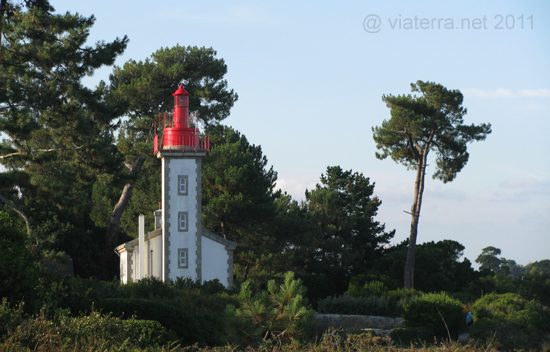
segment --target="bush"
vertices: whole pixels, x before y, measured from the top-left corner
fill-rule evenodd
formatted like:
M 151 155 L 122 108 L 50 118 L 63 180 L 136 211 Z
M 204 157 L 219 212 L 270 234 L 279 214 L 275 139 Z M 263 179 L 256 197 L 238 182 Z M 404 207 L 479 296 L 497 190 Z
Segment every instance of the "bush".
M 434 335 L 434 331 L 428 328 L 422 327 L 409 327 L 407 328 L 396 328 L 391 330 L 390 337 L 393 342 L 399 346 L 408 347 L 412 344 L 416 345 L 420 345 L 432 342 Z
M 362 315 L 387 316 L 391 314 L 388 298 L 374 297 L 376 296 L 366 297 L 361 297 L 342 296 L 338 297 L 328 297 L 318 302 L 318 312 L 326 314 L 339 314 Z
M 20 218 L 16 215 L 10 214 L 6 212 L 0 211 L 0 298 L 7 297 L 13 302 L 19 302 L 25 299 L 29 301 L 36 299 L 40 296 L 35 287 L 40 271 L 40 267 L 36 262 L 36 257 L 27 250 L 26 245 L 27 234 L 21 230 L 21 224 L 18 224 Z M 28 302 L 26 309 L 31 308 L 33 302 Z
M 505 349 L 536 349 L 541 347 L 544 339 L 550 337 L 550 310 L 536 301 L 529 301 L 522 299 L 519 295 L 510 293 L 506 294 L 497 294 L 493 293 L 483 297 L 475 302 L 472 308 L 475 323 L 470 330 L 472 337 L 483 340 L 489 340 L 495 337 L 498 342 L 502 344 Z
M 369 281 L 362 284 L 360 282 L 361 277 L 357 278 L 351 279 L 345 295 L 354 297 L 377 296 L 379 297 L 384 295 L 388 290 L 384 283 L 380 281 Z
M 187 278 L 177 277 L 173 284 L 177 288 L 181 290 L 191 288 L 196 289 L 203 293 L 212 295 L 225 292 L 227 290 L 223 284 L 217 279 L 201 282 L 198 280 L 193 280 L 189 277 Z
M 19 304 L 16 308 L 12 308 L 10 304 L 7 300 L 7 298 L 3 298 L 0 307 L 0 336 L 8 334 L 14 331 L 17 327 L 23 320 L 24 316 L 23 307 L 23 303 Z
M 176 335 L 166 330 L 158 322 L 133 319 L 125 320 L 118 319 L 108 315 L 103 315 L 94 311 L 90 315 L 78 317 L 70 317 L 67 310 L 58 310 L 53 318 L 49 320 L 43 313 L 20 323 L 10 336 L 11 341 L 26 347 L 35 348 L 47 341 L 60 347 L 71 341 L 79 341 L 92 337 L 96 340 L 104 340 L 114 344 L 126 343 L 132 346 L 144 348 L 151 346 L 161 346 L 170 344 L 177 339 Z
M 360 275 L 351 279 L 347 290 L 344 296 L 350 296 L 356 298 L 367 298 L 372 302 L 387 300 L 388 302 L 388 308 L 377 314 L 368 313 L 369 315 L 400 316 L 401 315 L 405 306 L 421 294 L 419 292 L 411 288 L 402 288 L 393 290 L 389 290 L 383 281 L 375 280 L 368 281 L 369 277 L 365 275 Z M 358 315 L 363 313 L 354 313 Z
M 389 304 L 391 312 L 390 315 L 393 316 L 402 316 L 405 307 L 417 298 L 421 296 L 420 292 L 412 288 L 402 288 L 394 290 L 388 291 L 382 295 L 389 300 Z
M 217 345 L 223 342 L 223 325 L 224 327 L 223 315 L 218 312 L 194 309 L 185 310 L 173 305 L 163 302 L 146 299 L 133 298 L 121 299 L 108 299 L 98 302 L 96 306 L 105 313 L 111 313 L 118 317 L 125 318 L 135 317 L 137 319 L 158 321 L 164 328 L 175 332 L 183 344 L 190 345 L 197 343 L 204 345 Z
M 294 340 L 307 338 L 315 325 L 314 311 L 309 308 L 305 297 L 306 289 L 302 284 L 301 280 L 295 280 L 293 272 L 286 272 L 283 284 L 279 285 L 273 280 L 268 281 L 268 292 L 253 294 L 250 281 L 243 283 L 239 295 L 240 308 L 237 308 L 233 305 L 228 305 L 225 310 L 225 314 L 228 320 L 227 329 L 227 336 L 231 342 L 243 346 L 253 345 L 268 340 L 282 342 L 289 342 Z
M 423 327 L 432 330 L 437 337 L 442 338 L 448 338 L 450 333 L 451 337 L 456 337 L 465 323 L 465 316 L 463 311 L 463 307 L 460 301 L 452 298 L 445 293 L 431 293 L 424 294 L 405 307 L 403 314 L 404 326 L 408 328 L 415 327 Z

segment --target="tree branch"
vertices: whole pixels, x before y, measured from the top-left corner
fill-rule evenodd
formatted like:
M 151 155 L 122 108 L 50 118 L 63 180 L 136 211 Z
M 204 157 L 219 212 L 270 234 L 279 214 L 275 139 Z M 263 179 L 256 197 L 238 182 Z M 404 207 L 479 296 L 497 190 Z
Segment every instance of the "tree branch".
M 81 147 L 67 148 L 60 148 L 44 149 L 40 149 L 32 151 L 31 152 L 31 153 L 46 152 L 60 151 L 71 150 L 79 150 L 83 148 L 83 146 L 79 146 Z M 23 154 L 19 152 L 9 154 L 0 156 L 0 160 L 5 159 L 18 155 L 23 155 Z
M 27 233 L 30 237 L 31 231 L 31 229 L 29 221 L 27 217 L 23 211 L 21 210 L 10 201 L 6 198 L 0 194 L 0 199 L 20 215 L 24 220 L 26 224 L 27 229 Z

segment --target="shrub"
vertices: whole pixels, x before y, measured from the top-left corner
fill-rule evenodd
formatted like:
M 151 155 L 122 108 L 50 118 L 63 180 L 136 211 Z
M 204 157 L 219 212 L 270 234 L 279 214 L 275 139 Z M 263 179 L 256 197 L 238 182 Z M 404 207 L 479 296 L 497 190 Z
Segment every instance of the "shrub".
M 465 321 L 465 316 L 463 312 L 463 307 L 460 301 L 452 298 L 445 293 L 431 293 L 423 294 L 406 306 L 403 313 L 404 325 L 406 328 L 415 327 L 423 327 L 432 330 L 437 337 L 445 338 L 451 333 L 451 337 L 456 336 L 463 325 Z
M 353 314 L 382 315 L 387 316 L 401 316 L 401 315 L 405 306 L 421 294 L 419 292 L 411 288 L 402 288 L 394 290 L 389 290 L 383 281 L 375 280 L 368 280 L 369 277 L 365 275 L 360 275 L 351 279 L 347 290 L 344 296 L 350 296 L 356 298 L 369 298 L 364 302 L 367 304 L 374 304 L 376 307 L 376 302 L 388 302 L 388 309 L 384 308 L 376 314 L 370 312 L 366 313 L 350 313 Z M 345 304 L 355 304 L 353 300 L 345 301 Z
M 507 349 L 533 349 L 540 348 L 544 339 L 549 337 L 550 333 L 550 310 L 536 301 L 529 301 L 522 299 L 519 295 L 510 293 L 506 294 L 497 294 L 493 293 L 483 297 L 475 302 L 472 308 L 475 323 L 470 330 L 472 337 L 484 340 L 490 340 L 494 337 Z
M 214 311 L 203 311 L 195 309 L 184 310 L 168 303 L 153 300 L 134 298 L 126 299 L 109 299 L 98 302 L 96 307 L 100 309 L 105 313 L 111 313 L 118 317 L 127 318 L 134 317 L 138 319 L 158 321 L 164 328 L 174 331 L 180 339 L 184 345 L 191 345 L 197 343 L 204 345 L 215 345 L 223 343 L 223 328 L 224 324 L 222 315 Z
M 196 289 L 203 293 L 213 295 L 211 294 L 216 294 L 221 293 L 226 291 L 225 286 L 217 279 L 202 282 L 198 280 L 193 280 L 187 276 L 187 278 L 177 277 L 173 284 L 177 288 L 181 290 L 191 288 Z
M 242 346 L 253 345 L 262 341 L 272 340 L 287 342 L 298 339 L 303 339 L 308 336 L 315 324 L 314 311 L 308 308 L 307 301 L 304 297 L 306 290 L 301 281 L 294 279 L 294 273 L 289 272 L 285 274 L 284 284 L 277 285 L 273 279 L 268 282 L 268 291 L 253 294 L 249 280 L 242 284 L 239 296 L 240 307 L 236 309 L 235 305 L 228 305 L 224 313 L 228 317 L 227 336 L 232 342 Z
M 16 328 L 23 320 L 24 315 L 23 308 L 23 302 L 16 307 L 11 307 L 10 303 L 7 300 L 7 298 L 3 298 L 0 307 L 0 336 L 13 332 Z
M 27 347 L 36 348 L 47 342 L 52 343 L 58 347 L 64 346 L 68 341 L 81 341 L 91 337 L 95 340 L 105 340 L 112 344 L 126 343 L 132 346 L 144 348 L 151 346 L 162 346 L 168 344 L 177 339 L 176 335 L 163 328 L 158 322 L 133 319 L 125 320 L 118 319 L 108 315 L 103 315 L 94 311 L 90 315 L 78 317 L 70 317 L 68 310 L 57 310 L 53 319 L 48 319 L 43 313 L 20 323 L 10 336 L 11 342 Z
M 351 279 L 349 284 L 348 289 L 345 294 L 345 295 L 354 297 L 375 296 L 379 297 L 384 295 L 388 290 L 388 289 L 384 283 L 380 281 L 370 281 L 366 282 L 361 285 L 359 282 L 361 278 Z
M 338 297 L 328 297 L 318 302 L 318 312 L 326 314 L 340 314 L 363 315 L 386 316 L 390 315 L 391 311 L 389 305 L 389 299 L 374 296 L 368 297 L 361 297 L 342 296 Z
M 419 345 L 424 344 L 433 341 L 434 331 L 428 328 L 422 327 L 410 327 L 406 328 L 396 328 L 391 330 L 390 337 L 393 342 L 400 346 L 408 347 L 412 345 L 410 344 Z
M 36 290 L 36 281 L 39 276 L 40 268 L 36 261 L 37 258 L 26 249 L 26 240 L 28 237 L 24 231 L 22 231 L 19 216 L 0 211 L 0 297 L 8 297 L 13 302 L 18 302 L 25 299 L 28 300 L 26 309 L 31 308 L 32 304 L 31 300 L 37 299 L 40 295 Z
M 402 316 L 405 307 L 417 298 L 421 296 L 421 292 L 418 291 L 412 288 L 401 288 L 394 290 L 388 291 L 383 294 L 383 297 L 387 298 L 389 302 L 390 310 L 390 316 Z

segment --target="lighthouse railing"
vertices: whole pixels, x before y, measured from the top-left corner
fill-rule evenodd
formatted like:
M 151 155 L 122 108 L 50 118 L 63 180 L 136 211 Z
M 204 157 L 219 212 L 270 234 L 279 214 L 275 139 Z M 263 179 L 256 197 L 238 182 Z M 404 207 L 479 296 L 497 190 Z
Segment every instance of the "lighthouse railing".
M 159 126 L 161 129 L 154 137 L 154 154 L 157 154 L 159 150 L 173 150 L 192 151 L 205 150 L 210 151 L 210 143 L 209 136 L 201 136 L 199 130 L 196 125 L 188 127 L 184 134 L 174 133 L 174 131 L 171 120 L 172 114 L 168 113 L 159 114 Z

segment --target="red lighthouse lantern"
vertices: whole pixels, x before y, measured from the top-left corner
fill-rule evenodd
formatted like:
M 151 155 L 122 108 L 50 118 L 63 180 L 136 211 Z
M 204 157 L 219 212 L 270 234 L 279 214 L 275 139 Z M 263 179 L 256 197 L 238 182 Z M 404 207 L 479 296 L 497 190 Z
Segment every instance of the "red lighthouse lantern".
M 181 83 L 177 90 L 172 94 L 174 98 L 173 114 L 161 114 L 159 121 L 164 127 L 163 134 L 161 138 L 160 147 L 165 150 L 179 150 L 186 151 L 209 150 L 209 141 L 208 136 L 201 140 L 199 136 L 199 132 L 198 127 L 190 123 L 189 114 L 189 94 L 184 88 Z M 159 145 L 158 136 L 155 136 L 155 148 L 154 153 L 157 154 Z
M 188 105 L 188 101 L 189 95 L 188 93 L 181 84 L 176 91 L 172 94 L 174 97 L 174 106 L 173 119 L 174 127 L 188 127 L 189 123 L 188 118 L 189 114 Z

